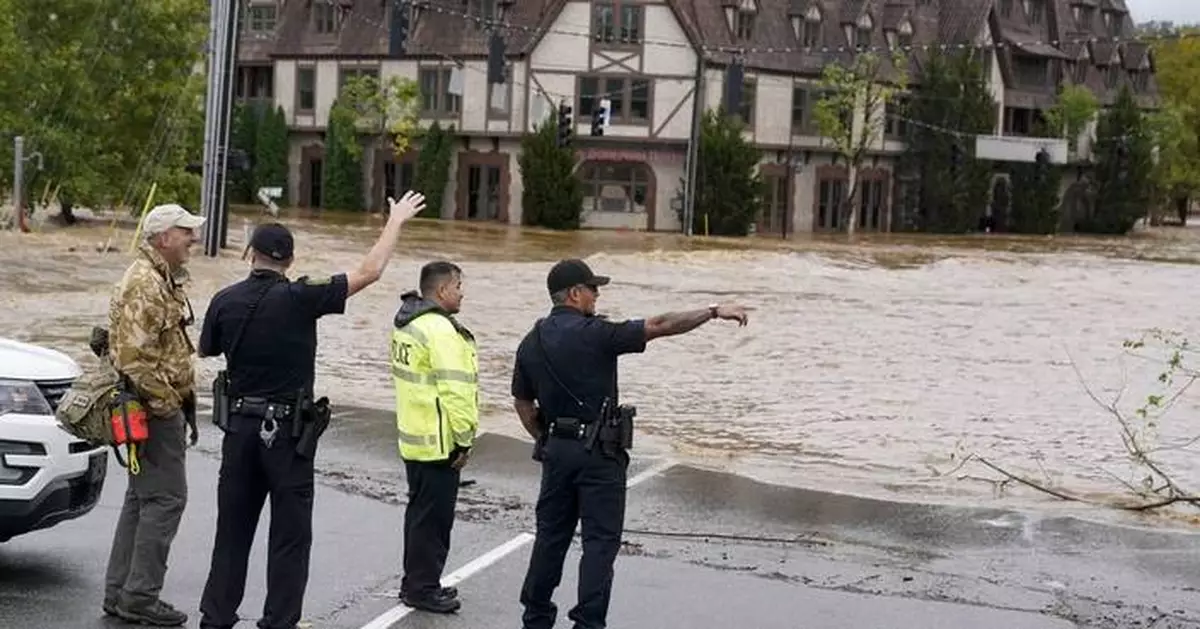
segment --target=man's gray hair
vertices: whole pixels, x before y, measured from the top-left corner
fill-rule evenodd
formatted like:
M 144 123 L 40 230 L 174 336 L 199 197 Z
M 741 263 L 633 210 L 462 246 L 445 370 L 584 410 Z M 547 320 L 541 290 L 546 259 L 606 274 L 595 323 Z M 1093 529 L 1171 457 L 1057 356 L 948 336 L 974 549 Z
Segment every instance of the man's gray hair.
M 554 306 L 564 305 L 568 299 L 570 288 L 566 288 L 555 292 L 551 294 L 551 301 Z

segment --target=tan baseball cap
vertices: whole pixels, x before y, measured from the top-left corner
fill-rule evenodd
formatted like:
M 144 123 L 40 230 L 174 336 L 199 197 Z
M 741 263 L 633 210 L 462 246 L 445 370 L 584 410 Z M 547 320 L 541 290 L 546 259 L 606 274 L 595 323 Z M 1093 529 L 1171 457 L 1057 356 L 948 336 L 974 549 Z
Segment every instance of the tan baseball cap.
M 150 236 L 164 232 L 173 227 L 178 227 L 188 229 L 197 229 L 207 221 L 205 217 L 192 214 L 178 204 L 163 204 L 155 207 L 147 213 L 143 221 L 142 229 L 145 236 Z

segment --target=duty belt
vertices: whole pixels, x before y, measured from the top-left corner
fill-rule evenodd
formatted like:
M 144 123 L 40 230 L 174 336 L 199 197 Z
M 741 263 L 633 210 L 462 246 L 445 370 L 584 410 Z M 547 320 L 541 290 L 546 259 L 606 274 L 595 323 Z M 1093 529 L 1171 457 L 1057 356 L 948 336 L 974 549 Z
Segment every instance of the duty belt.
M 548 433 L 551 436 L 561 438 L 581 440 L 585 438 L 589 423 L 573 417 L 559 417 L 549 422 Z
M 289 420 L 293 418 L 294 404 L 276 402 L 260 397 L 243 397 L 234 399 L 230 406 L 230 413 L 253 418 L 280 420 Z

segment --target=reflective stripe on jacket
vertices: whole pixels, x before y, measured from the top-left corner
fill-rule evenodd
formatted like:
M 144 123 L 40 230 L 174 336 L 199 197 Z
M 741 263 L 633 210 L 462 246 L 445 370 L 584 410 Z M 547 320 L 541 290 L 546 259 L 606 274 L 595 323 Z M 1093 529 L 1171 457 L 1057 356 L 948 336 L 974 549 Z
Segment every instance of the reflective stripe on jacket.
M 396 394 L 396 406 L 399 449 L 402 459 L 414 461 L 434 461 L 447 460 L 454 448 L 472 448 L 478 426 L 478 369 L 476 345 L 471 334 L 440 311 L 430 310 L 402 319 L 398 316 L 391 343 L 391 365 Z

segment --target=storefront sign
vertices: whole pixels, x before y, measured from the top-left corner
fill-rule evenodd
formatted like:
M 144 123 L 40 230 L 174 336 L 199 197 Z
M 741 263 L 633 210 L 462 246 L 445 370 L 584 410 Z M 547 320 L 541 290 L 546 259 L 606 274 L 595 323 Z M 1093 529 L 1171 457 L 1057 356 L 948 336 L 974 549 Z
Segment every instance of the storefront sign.
M 637 162 L 650 164 L 673 163 L 682 164 L 686 155 L 681 151 L 650 149 L 594 148 L 589 147 L 579 150 L 581 161 Z

